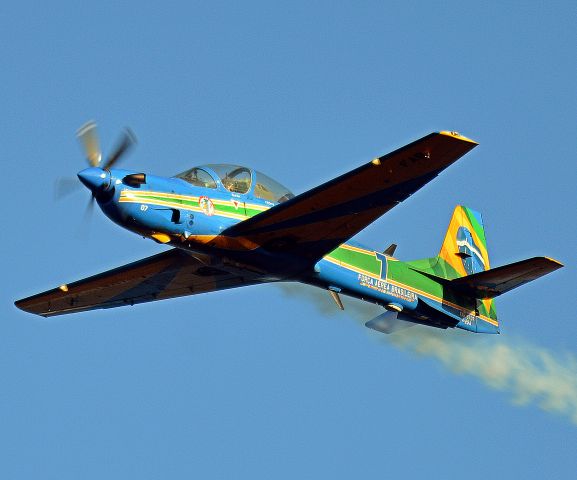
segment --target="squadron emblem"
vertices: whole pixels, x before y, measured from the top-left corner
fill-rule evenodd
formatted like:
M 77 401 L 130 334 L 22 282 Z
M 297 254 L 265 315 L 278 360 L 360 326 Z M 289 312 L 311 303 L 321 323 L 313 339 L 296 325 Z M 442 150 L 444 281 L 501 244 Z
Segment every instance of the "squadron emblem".
M 214 214 L 214 206 L 212 201 L 206 196 L 203 196 L 199 197 L 199 205 L 202 211 L 208 216 L 213 216 Z

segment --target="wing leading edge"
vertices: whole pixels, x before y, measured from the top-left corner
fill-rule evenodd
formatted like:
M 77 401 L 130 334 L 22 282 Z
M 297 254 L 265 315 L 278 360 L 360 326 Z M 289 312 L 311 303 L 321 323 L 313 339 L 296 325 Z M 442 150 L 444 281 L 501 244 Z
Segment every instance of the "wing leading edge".
M 255 281 L 208 266 L 184 252 L 173 249 L 67 285 L 62 286 L 15 302 L 16 306 L 25 311 L 46 317 L 83 311 L 129 305 L 232 288 L 256 283 Z
M 442 171 L 476 146 L 476 142 L 452 132 L 439 132 L 430 134 L 410 144 L 297 196 L 258 215 L 231 227 L 218 236 L 223 240 L 232 239 L 241 240 L 273 252 L 290 253 L 308 261 L 315 261 L 321 258 L 428 183 Z M 218 246 L 219 237 L 215 237 L 213 245 Z

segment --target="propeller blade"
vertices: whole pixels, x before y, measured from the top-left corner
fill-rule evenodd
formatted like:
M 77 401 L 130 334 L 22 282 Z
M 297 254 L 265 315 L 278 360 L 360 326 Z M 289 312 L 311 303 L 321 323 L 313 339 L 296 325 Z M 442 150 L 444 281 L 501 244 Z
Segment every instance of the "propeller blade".
M 95 196 L 92 194 L 86 207 L 84 214 L 84 219 L 87 220 L 92 217 L 94 208 L 95 200 Z
M 67 177 L 61 177 L 56 180 L 54 186 L 54 196 L 55 200 L 60 200 L 72 193 L 79 190 L 81 188 L 81 184 L 77 178 Z
M 79 239 L 86 240 L 90 239 L 90 232 L 92 221 L 95 199 L 94 195 L 91 195 L 88 204 L 86 204 L 85 210 L 83 216 L 83 220 L 77 227 L 76 234 Z
M 99 142 L 96 123 L 94 121 L 90 121 L 85 124 L 77 131 L 77 135 L 84 148 L 87 159 L 90 166 L 95 167 L 99 165 L 102 157 Z
M 120 158 L 129 150 L 131 149 L 136 142 L 136 138 L 133 132 L 129 128 L 125 128 L 123 132 L 120 140 L 114 152 L 110 155 L 105 164 L 102 168 L 106 169 L 110 168 L 117 163 Z

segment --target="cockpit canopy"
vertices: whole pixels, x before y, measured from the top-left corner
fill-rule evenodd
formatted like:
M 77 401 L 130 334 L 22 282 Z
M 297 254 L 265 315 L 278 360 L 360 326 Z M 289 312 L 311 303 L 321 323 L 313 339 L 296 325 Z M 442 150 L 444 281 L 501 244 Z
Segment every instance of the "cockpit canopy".
M 294 194 L 282 185 L 269 177 L 258 171 L 237 165 L 227 164 L 209 164 L 192 168 L 175 176 L 186 181 L 192 185 L 207 188 L 214 189 L 223 188 L 233 193 L 244 194 L 252 193 L 254 197 L 276 203 L 281 203 L 289 199 L 294 197 Z

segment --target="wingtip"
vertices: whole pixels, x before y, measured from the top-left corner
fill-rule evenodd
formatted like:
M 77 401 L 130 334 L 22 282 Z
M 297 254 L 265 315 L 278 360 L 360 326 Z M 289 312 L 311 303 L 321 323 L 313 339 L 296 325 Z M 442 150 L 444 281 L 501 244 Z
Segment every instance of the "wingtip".
M 37 315 L 41 316 L 46 317 L 45 312 L 36 308 L 34 302 L 29 301 L 34 297 L 27 297 L 14 301 L 14 306 L 20 310 L 26 313 Z
M 27 313 L 36 313 L 26 308 L 25 301 L 27 299 L 22 299 L 14 301 L 14 306 L 20 310 Z
M 547 260 L 552 263 L 555 267 L 556 268 L 560 268 L 564 267 L 564 264 L 563 264 L 557 260 L 549 257 L 543 257 Z
M 457 131 L 440 131 L 439 134 L 442 135 L 449 136 L 460 140 L 463 141 L 471 143 L 478 146 L 478 142 L 475 141 L 458 133 Z

